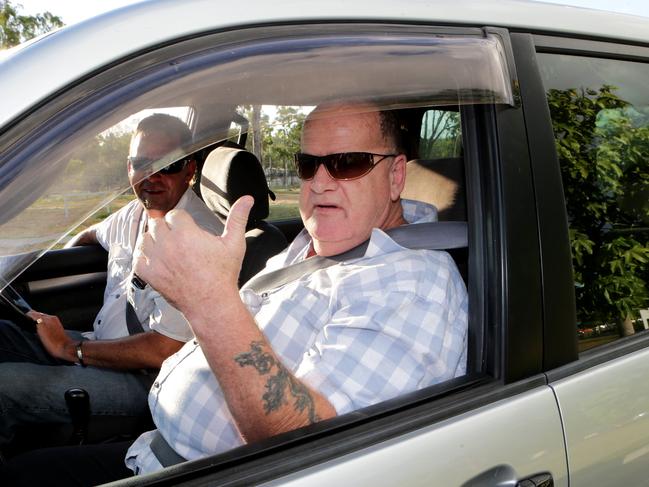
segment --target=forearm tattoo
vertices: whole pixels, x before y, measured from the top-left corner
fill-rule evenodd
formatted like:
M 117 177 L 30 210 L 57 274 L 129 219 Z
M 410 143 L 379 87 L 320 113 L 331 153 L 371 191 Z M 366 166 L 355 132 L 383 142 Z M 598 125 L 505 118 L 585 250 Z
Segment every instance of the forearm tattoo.
M 309 391 L 302 383 L 295 379 L 285 367 L 268 352 L 263 350 L 263 341 L 252 341 L 249 352 L 238 354 L 233 358 L 240 367 L 253 366 L 260 375 L 270 375 L 275 367 L 276 372 L 268 378 L 262 398 L 265 413 L 269 414 L 280 409 L 283 405 L 288 404 L 287 395 L 293 398 L 293 404 L 294 410 L 300 413 L 307 413 L 309 425 L 320 420 L 315 412 L 315 406 L 314 401 Z

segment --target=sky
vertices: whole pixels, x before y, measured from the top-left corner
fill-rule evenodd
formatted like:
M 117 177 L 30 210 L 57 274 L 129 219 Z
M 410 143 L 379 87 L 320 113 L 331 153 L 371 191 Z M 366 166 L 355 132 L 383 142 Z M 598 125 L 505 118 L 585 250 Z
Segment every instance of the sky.
M 91 17 L 141 0 L 11 0 L 12 4 L 19 4 L 23 6 L 19 13 L 31 15 L 47 11 L 60 17 L 67 26 Z M 649 0 L 543 0 L 550 3 L 566 4 L 633 14 L 649 17 Z

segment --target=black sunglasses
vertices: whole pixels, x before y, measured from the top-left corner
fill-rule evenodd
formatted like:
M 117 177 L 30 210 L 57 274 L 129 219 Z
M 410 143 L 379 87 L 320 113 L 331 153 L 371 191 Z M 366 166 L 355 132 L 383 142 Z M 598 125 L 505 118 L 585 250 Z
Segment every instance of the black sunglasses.
M 375 166 L 388 157 L 395 157 L 399 154 L 380 154 L 364 152 L 349 152 L 345 153 L 337 153 L 324 156 L 317 156 L 301 153 L 294 154 L 294 159 L 298 176 L 304 180 L 309 180 L 314 177 L 320 164 L 324 164 L 327 172 L 333 179 L 340 180 L 351 180 L 359 178 L 369 173 Z M 380 158 L 374 161 L 374 157 Z
M 156 172 L 165 175 L 177 174 L 184 168 L 191 159 L 192 158 L 185 158 L 174 162 Z M 150 168 L 157 159 L 153 159 L 144 157 L 135 157 L 129 156 L 127 159 L 135 171 L 138 171 L 148 167 Z

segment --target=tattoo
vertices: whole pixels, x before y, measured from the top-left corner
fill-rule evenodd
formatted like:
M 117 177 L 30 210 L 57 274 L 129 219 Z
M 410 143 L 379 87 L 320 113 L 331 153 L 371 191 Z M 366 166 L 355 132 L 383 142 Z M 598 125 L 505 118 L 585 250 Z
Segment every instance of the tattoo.
M 249 352 L 239 354 L 233 358 L 240 367 L 253 366 L 261 376 L 271 374 L 271 369 L 276 368 L 277 372 L 268 378 L 262 398 L 265 414 L 278 410 L 283 405 L 288 403 L 287 392 L 294 400 L 293 404 L 294 410 L 300 413 L 306 412 L 310 424 L 318 421 L 319 419 L 315 412 L 315 404 L 309 391 L 302 383 L 295 379 L 285 367 L 269 353 L 262 349 L 263 341 L 252 341 Z

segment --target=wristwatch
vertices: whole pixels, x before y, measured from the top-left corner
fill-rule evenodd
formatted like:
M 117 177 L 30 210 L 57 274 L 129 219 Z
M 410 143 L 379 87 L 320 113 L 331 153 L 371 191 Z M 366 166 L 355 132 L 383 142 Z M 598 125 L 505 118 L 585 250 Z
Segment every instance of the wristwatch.
M 86 365 L 83 360 L 83 356 L 82 345 L 83 341 L 79 341 L 76 346 L 76 355 L 78 360 L 78 364 L 82 366 L 82 367 L 86 367 Z

